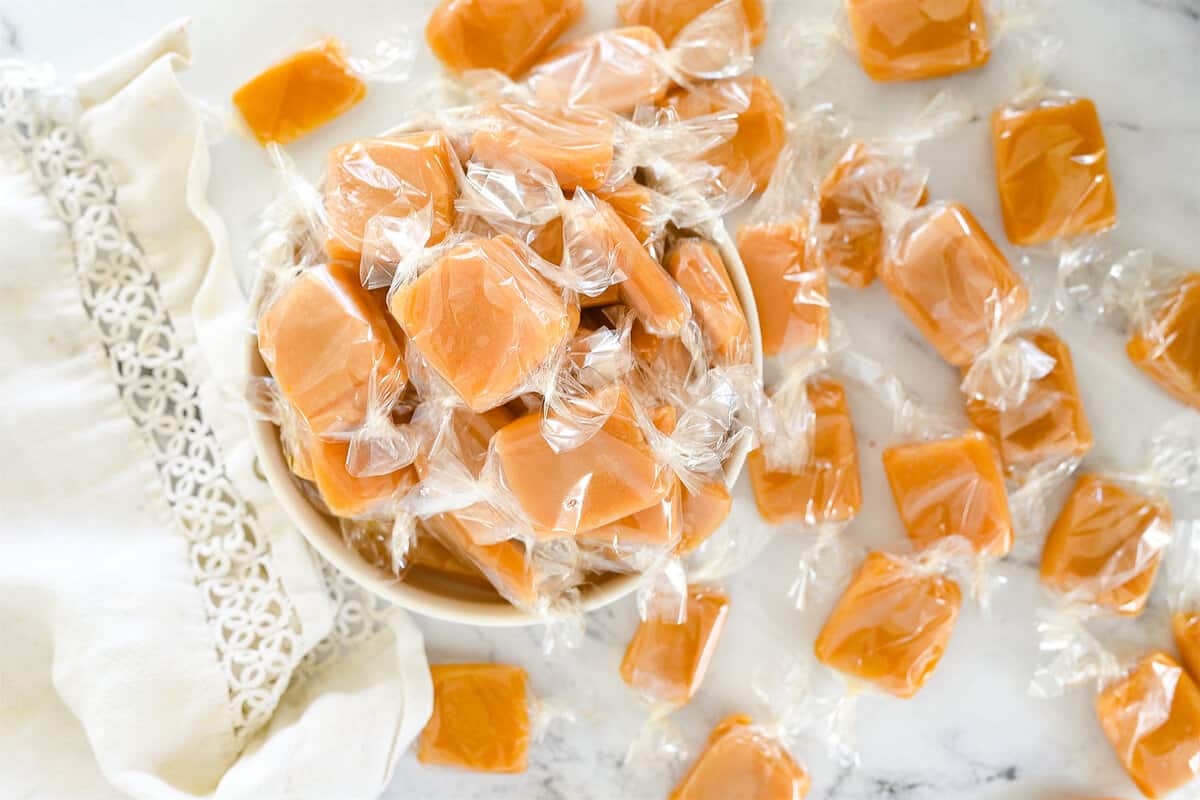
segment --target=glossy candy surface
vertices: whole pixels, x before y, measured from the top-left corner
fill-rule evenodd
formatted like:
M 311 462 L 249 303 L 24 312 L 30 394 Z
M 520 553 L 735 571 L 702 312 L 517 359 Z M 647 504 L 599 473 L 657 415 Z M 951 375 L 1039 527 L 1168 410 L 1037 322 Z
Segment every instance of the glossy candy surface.
M 870 78 L 881 81 L 914 80 L 948 75 L 982 66 L 991 57 L 983 0 L 846 0 L 850 25 L 857 45 L 860 62 Z
M 807 235 L 802 222 L 752 224 L 741 227 L 737 235 L 737 246 L 744 263 L 757 305 L 764 355 L 773 355 L 813 347 L 828 338 L 829 314 L 826 272 L 811 265 L 807 257 Z
M 430 666 L 434 695 L 433 713 L 421 734 L 416 755 L 421 763 L 457 767 L 474 771 L 496 773 L 516 773 L 526 770 L 531 727 L 527 676 L 525 670 L 518 667 L 499 664 L 439 664 Z
M 521 171 L 524 160 L 532 159 L 549 169 L 564 190 L 595 189 L 604 183 L 611 168 L 613 157 L 613 124 L 610 117 L 593 109 L 555 109 L 505 102 L 485 109 L 482 124 L 471 136 L 472 158 L 490 167 Z

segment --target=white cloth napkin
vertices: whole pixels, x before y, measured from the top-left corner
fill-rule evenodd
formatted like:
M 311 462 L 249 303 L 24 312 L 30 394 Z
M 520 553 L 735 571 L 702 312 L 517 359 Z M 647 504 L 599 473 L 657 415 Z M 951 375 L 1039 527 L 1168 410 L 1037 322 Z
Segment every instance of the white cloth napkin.
M 255 467 L 245 419 L 226 393 L 242 373 L 246 320 L 220 219 L 205 200 L 209 163 L 200 112 L 177 82 L 175 71 L 190 62 L 186 25 L 180 22 L 80 81 L 75 91 L 59 89 L 43 71 L 15 63 L 0 67 L 0 512 L 0 796 L 51 798 L 374 798 L 383 791 L 395 763 L 431 713 L 431 687 L 420 634 L 406 614 L 364 594 L 318 560 L 280 512 Z

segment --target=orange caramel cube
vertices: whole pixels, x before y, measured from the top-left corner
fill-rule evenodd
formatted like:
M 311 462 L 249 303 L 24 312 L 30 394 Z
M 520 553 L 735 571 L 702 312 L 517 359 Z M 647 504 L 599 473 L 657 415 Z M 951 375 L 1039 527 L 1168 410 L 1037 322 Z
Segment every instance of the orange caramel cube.
M 945 360 L 958 367 L 967 367 L 988 343 L 988 335 L 994 323 L 1010 324 L 1024 314 L 1028 304 L 1028 291 L 1024 283 L 970 212 L 959 203 L 937 203 L 920 210 L 898 231 L 889 256 L 883 262 L 879 276 L 902 311 Z M 993 304 L 1000 303 L 998 314 Z
M 1172 628 L 1175 642 L 1183 663 L 1193 680 L 1200 678 L 1200 613 L 1194 612 L 1177 612 L 1172 615 Z
M 403 353 L 386 319 L 386 311 L 359 283 L 358 264 L 333 263 L 305 269 L 271 301 L 258 321 L 259 348 L 264 361 L 286 399 L 316 435 L 347 431 L 362 424 L 368 411 L 370 382 L 375 381 L 381 389 L 400 391 L 407 379 Z
M 339 517 L 354 518 L 389 512 L 389 505 L 399 502 L 417 482 L 416 472 L 410 466 L 385 475 L 362 477 L 352 475 L 346 467 L 350 443 L 343 441 L 326 441 L 313 437 L 308 440 L 307 452 L 312 474 L 312 480 L 329 511 Z
M 717 531 L 729 516 L 732 509 L 732 499 L 729 489 L 723 480 L 711 479 L 702 483 L 695 491 L 684 489 L 682 497 L 682 535 L 676 550 L 681 556 L 692 552 Z
M 753 224 L 740 227 L 736 243 L 755 297 L 759 317 L 764 355 L 770 356 L 799 349 L 815 347 L 829 337 L 829 313 L 827 279 L 824 270 L 810 267 L 806 259 L 807 234 L 801 221 Z
M 595 189 L 604 183 L 612 165 L 614 150 L 614 126 L 610 117 L 593 109 L 547 109 L 515 103 L 504 103 L 489 107 L 484 113 L 484 121 L 471 137 L 472 158 L 492 168 L 506 168 L 519 172 L 522 168 L 521 159 L 533 159 L 551 171 L 564 190 Z
M 430 666 L 434 694 L 432 716 L 419 737 L 417 756 L 420 763 L 452 766 L 480 772 L 501 773 L 517 773 L 526 770 L 531 729 L 528 678 L 524 669 L 502 664 L 439 664 Z
M 666 64 L 664 42 L 653 29 L 642 26 L 633 26 L 600 32 L 555 48 L 530 69 L 524 80 L 537 100 L 552 106 L 598 106 L 619 114 L 629 113 L 639 105 L 653 104 L 660 100 L 672 83 Z
M 1149 798 L 1162 797 L 1200 776 L 1200 688 L 1178 663 L 1164 652 L 1152 652 L 1142 657 L 1132 671 L 1103 690 L 1094 703 L 1102 729 L 1129 775 L 1142 793 Z
M 808 399 L 815 413 L 815 427 L 810 461 L 797 471 L 771 471 L 761 448 L 750 453 L 747 462 L 751 484 L 760 516 L 773 525 L 794 521 L 812 524 L 850 520 L 857 514 L 863 504 L 855 435 L 843 388 L 834 381 L 816 380 L 807 385 Z
M 1127 343 L 1127 353 L 1130 360 L 1176 399 L 1200 409 L 1200 273 L 1192 273 L 1179 282 L 1159 305 L 1151 318 L 1135 329 Z
M 397 289 L 389 300 L 391 312 L 432 368 L 456 390 L 472 411 L 483 411 L 502 404 L 520 391 L 524 383 L 572 336 L 578 323 L 578 308 L 569 304 L 529 266 L 528 250 L 507 234 L 490 239 L 474 239 L 455 245 L 414 281 Z
M 527 69 L 570 27 L 583 16 L 583 0 L 442 0 L 429 19 L 425 31 L 425 38 L 433 54 L 453 73 L 476 69 L 494 69 L 515 79 Z
M 907 698 L 915 695 L 935 669 L 949 641 L 961 604 L 961 591 L 955 582 L 941 575 L 920 573 L 892 556 L 876 551 L 868 555 L 859 571 L 834 608 L 817 638 L 814 649 L 818 659 L 837 670 L 870 683 L 898 697 Z
M 405 217 L 426 206 L 432 206 L 432 227 L 428 241 L 432 244 L 440 241 L 454 221 L 457 190 L 453 149 L 447 137 L 440 130 L 393 137 L 361 140 L 339 146 L 330 151 L 324 189 L 324 205 L 329 228 L 325 249 L 330 259 L 358 261 L 362 250 L 364 233 L 370 220 L 377 215 Z
M 1116 224 L 1116 198 L 1108 168 L 1105 139 L 1093 101 L 1087 99 L 1051 97 L 1030 108 L 999 107 L 992 116 L 992 132 L 997 185 L 1006 233 L 1013 244 L 1028 245 L 1107 230 Z
M 679 540 L 682 533 L 682 499 L 680 486 L 676 484 L 663 499 L 626 517 L 592 530 L 579 532 L 577 538 L 581 541 L 607 545 L 618 550 L 632 547 L 672 545 Z
M 1002 558 L 1012 547 L 1013 531 L 1002 474 L 995 455 L 986 438 L 978 432 L 971 432 L 958 437 L 898 445 L 885 449 L 881 457 L 897 509 L 910 539 L 918 550 L 932 546 L 942 539 L 954 535 L 964 536 L 979 554 Z
M 1048 374 L 1032 382 L 1026 399 L 1018 405 L 1002 411 L 982 400 L 966 398 L 966 411 L 971 422 L 987 436 L 999 454 L 1007 471 L 1013 473 L 1053 460 L 1081 459 L 1093 446 L 1093 437 L 1079 391 L 1069 347 L 1052 329 L 1044 328 L 1019 335 L 1055 360 L 1055 365 Z
M 597 198 L 594 202 L 595 212 L 590 214 L 580 214 L 578 219 L 576 244 L 593 253 L 606 253 L 623 278 L 617 285 L 619 295 L 649 332 L 662 336 L 677 336 L 691 317 L 690 308 L 680 289 L 657 261 L 650 254 L 612 207 Z
M 595 194 L 600 199 L 609 204 L 635 235 L 639 241 L 645 245 L 657 236 L 666 219 L 655 192 L 647 187 L 632 180 L 628 180 L 613 188 L 597 190 Z
M 238 89 L 232 100 L 260 144 L 274 142 L 286 145 L 341 115 L 362 100 L 366 93 L 366 84 L 351 71 L 341 45 L 335 37 L 328 37 L 320 42 L 297 52 L 266 70 Z
M 699 85 L 690 89 L 680 88 L 672 91 L 665 100 L 668 106 L 675 109 L 683 120 L 718 114 L 736 114 L 737 130 L 733 137 L 704 154 L 705 160 L 729 170 L 747 169 L 757 192 L 765 190 L 787 138 L 785 105 L 769 81 L 764 76 L 745 76 Z
M 883 232 L 880 203 L 885 193 L 893 202 L 910 203 L 915 207 L 924 203 L 924 193 L 916 191 L 915 179 L 906 175 L 904 167 L 889 155 L 862 141 L 854 141 L 843 153 L 820 184 L 819 191 L 821 237 L 819 245 L 822 264 L 843 283 L 854 288 L 862 288 L 872 282 L 879 270 L 883 254 Z
M 778 740 L 754 725 L 749 717 L 742 715 L 731 715 L 719 723 L 711 733 L 706 747 L 671 793 L 668 800 L 731 800 L 743 798 L 757 800 L 802 800 L 808 792 L 810 781 L 808 774 L 792 757 Z
M 653 702 L 682 708 L 699 689 L 715 650 L 728 613 L 729 598 L 723 591 L 699 586 L 688 586 L 685 621 L 681 624 L 655 619 L 641 622 L 626 650 L 620 669 L 622 680 Z
M 1144 496 L 1113 479 L 1090 473 L 1080 477 L 1047 536 L 1041 560 L 1041 581 L 1060 592 L 1078 595 L 1087 602 L 1117 614 L 1136 617 L 1144 609 L 1163 554 L 1170 541 L 1172 518 L 1171 508 L 1165 498 Z
M 617 9 L 619 23 L 629 26 L 646 26 L 656 31 L 667 45 L 671 44 L 679 33 L 692 21 L 718 4 L 719 0 L 621 0 Z M 767 29 L 766 12 L 762 0 L 742 0 L 742 11 L 748 28 L 752 47 L 757 47 L 765 40 Z
M 743 312 L 719 250 L 711 243 L 700 239 L 684 239 L 677 242 L 668 254 L 666 266 L 669 273 L 690 300 L 693 313 L 698 321 L 710 349 L 720 363 L 731 364 L 749 362 L 751 351 L 749 325 Z
M 847 12 L 863 69 L 873 80 L 884 81 L 914 80 L 949 75 L 982 66 L 991 57 L 983 0 L 940 0 L 933 4 L 925 0 L 847 0 Z
M 674 474 L 659 464 L 643 432 L 638 426 L 628 392 L 621 386 L 615 410 L 598 432 L 581 445 L 565 452 L 555 452 L 543 437 L 540 428 L 541 415 L 536 413 L 518 419 L 497 432 L 491 443 L 507 487 L 535 528 L 551 533 L 573 535 L 581 531 L 589 531 L 628 516 L 662 500 L 675 486 Z

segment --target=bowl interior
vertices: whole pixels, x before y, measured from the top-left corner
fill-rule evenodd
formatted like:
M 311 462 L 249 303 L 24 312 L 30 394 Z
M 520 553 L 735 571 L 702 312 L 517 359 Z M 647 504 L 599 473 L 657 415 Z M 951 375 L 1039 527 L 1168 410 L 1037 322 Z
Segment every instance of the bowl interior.
M 487 626 L 510 626 L 540 623 L 546 620 L 511 605 L 491 588 L 419 567 L 411 569 L 402 581 L 383 569 L 363 559 L 342 537 L 337 523 L 313 505 L 286 463 L 277 426 L 264 420 L 252 420 L 252 435 L 260 466 L 281 506 L 309 543 L 334 566 L 356 582 L 385 599 L 410 611 L 448 621 Z M 720 249 L 750 327 L 754 367 L 761 373 L 762 357 L 757 313 L 746 270 L 724 226 L 716 221 L 703 231 Z M 600 608 L 634 591 L 640 579 L 640 575 L 608 574 L 595 576 L 581 587 L 581 599 L 584 612 Z M 751 442 L 741 440 L 726 465 L 726 482 L 731 488 L 741 471 Z M 258 352 L 256 337 L 252 333 L 247 340 L 248 375 L 259 377 L 269 374 Z

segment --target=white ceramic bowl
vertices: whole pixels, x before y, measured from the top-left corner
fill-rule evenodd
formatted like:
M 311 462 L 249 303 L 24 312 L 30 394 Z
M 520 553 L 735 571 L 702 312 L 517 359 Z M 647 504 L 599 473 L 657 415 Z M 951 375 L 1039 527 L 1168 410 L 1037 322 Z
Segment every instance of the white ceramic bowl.
M 448 621 L 485 626 L 516 626 L 545 622 L 540 618 L 511 605 L 496 593 L 418 567 L 410 570 L 403 581 L 365 560 L 342 539 L 337 523 L 311 503 L 286 464 L 277 426 L 264 420 L 253 420 L 252 434 L 261 468 L 284 511 L 308 541 L 326 559 L 354 581 L 387 600 L 413 612 Z M 724 226 L 718 220 L 702 232 L 719 247 L 749 324 L 755 370 L 762 371 L 761 341 L 756 306 L 743 263 Z M 583 611 L 598 609 L 634 591 L 640 579 L 639 575 L 609 574 L 582 586 Z M 743 438 L 726 464 L 726 483 L 732 488 L 742 469 L 751 443 Z M 269 374 L 258 352 L 256 336 L 250 335 L 247 342 L 248 375 L 261 377 Z

